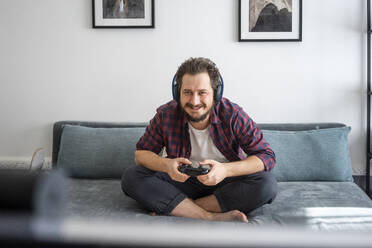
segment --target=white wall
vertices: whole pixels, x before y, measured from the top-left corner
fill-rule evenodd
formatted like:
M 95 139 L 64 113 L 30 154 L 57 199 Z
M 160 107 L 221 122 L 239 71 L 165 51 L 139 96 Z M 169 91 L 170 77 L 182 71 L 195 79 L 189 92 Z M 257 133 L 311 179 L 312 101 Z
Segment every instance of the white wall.
M 131 30 L 121 29 L 91 29 L 91 0 L 85 0 L 22 0 L 17 1 L 2 1 L 0 9 L 0 159 L 29 157 L 35 148 L 41 146 L 47 148 L 47 154 L 51 157 L 52 133 L 52 123 L 61 120 L 127 121 L 148 121 L 153 115 L 157 106 L 171 99 L 170 85 L 172 77 L 180 63 L 192 56 L 206 56 L 216 62 L 225 80 L 225 96 L 240 104 L 256 122 L 343 122 L 352 127 L 350 142 L 354 174 L 364 174 L 365 130 L 365 66 L 365 0 L 303 0 L 303 42 L 261 42 L 251 43 L 237 42 L 238 27 L 238 0 L 155 0 L 156 28 Z

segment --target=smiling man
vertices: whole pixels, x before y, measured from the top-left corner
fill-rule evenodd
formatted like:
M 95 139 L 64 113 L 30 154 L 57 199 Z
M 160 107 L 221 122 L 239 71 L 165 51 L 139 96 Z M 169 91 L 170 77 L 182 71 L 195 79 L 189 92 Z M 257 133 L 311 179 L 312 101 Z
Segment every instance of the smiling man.
M 122 178 L 122 188 L 125 193 L 136 200 L 151 212 L 161 215 L 179 216 L 200 219 L 222 221 L 237 221 L 248 222 L 246 214 L 263 205 L 270 202 L 275 198 L 277 191 L 277 183 L 270 171 L 275 163 L 275 154 L 265 140 L 262 133 L 253 120 L 246 114 L 242 108 L 222 96 L 223 82 L 216 65 L 210 60 L 205 58 L 190 58 L 179 67 L 175 77 L 176 81 L 172 88 L 174 99 L 168 103 L 158 108 L 156 113 L 146 129 L 145 133 L 138 142 L 135 154 L 135 161 L 137 165 L 126 170 Z M 207 174 L 194 177 L 180 172 L 178 167 L 183 164 L 190 165 L 195 163 L 210 166 L 210 170 Z M 167 157 L 158 156 L 165 146 Z

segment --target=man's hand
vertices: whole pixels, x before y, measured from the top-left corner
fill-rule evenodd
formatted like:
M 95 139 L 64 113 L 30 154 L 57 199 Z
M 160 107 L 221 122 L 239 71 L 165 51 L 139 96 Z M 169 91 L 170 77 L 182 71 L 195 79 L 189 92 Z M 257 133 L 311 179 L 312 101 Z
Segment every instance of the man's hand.
M 227 177 L 227 175 L 226 166 L 223 164 L 214 160 L 205 160 L 203 161 L 198 164 L 203 165 L 209 164 L 211 167 L 211 169 L 209 173 L 205 175 L 198 176 L 197 179 L 205 185 L 211 186 L 216 185 Z
M 172 180 L 180 182 L 185 182 L 190 176 L 187 175 L 183 173 L 179 172 L 178 167 L 182 164 L 193 164 L 188 159 L 184 158 L 177 158 L 173 159 L 168 159 L 166 165 L 166 170 L 168 174 L 171 178 Z

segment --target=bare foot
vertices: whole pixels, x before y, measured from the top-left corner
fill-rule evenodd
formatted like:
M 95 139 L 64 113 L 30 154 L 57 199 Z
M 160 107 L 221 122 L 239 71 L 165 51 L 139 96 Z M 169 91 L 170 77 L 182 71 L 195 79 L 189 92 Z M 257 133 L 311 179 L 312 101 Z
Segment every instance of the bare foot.
M 211 216 L 211 220 L 218 221 L 238 221 L 248 223 L 248 220 L 246 215 L 238 210 L 233 210 L 228 212 L 222 213 L 213 213 Z
M 154 212 L 150 212 L 149 215 L 152 216 L 156 216 L 156 213 Z

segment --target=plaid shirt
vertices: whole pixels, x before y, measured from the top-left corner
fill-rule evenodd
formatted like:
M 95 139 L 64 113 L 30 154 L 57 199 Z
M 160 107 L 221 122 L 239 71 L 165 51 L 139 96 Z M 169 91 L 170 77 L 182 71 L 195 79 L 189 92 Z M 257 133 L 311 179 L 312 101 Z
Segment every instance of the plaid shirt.
M 269 144 L 265 140 L 261 131 L 253 120 L 246 114 L 242 108 L 225 98 L 223 98 L 220 102 L 213 107 L 211 113 L 209 131 L 211 137 L 218 150 L 231 162 L 245 159 L 242 150 L 249 156 L 254 155 L 262 160 L 267 171 L 272 169 L 275 164 L 275 155 Z M 190 158 L 191 152 L 191 146 L 188 128 L 188 121 L 184 111 L 179 108 L 177 102 L 173 100 L 159 107 L 156 114 L 150 122 L 146 129 L 145 133 L 140 139 L 137 144 L 137 150 L 148 150 L 158 154 L 165 146 L 167 155 L 170 159 L 179 157 Z

